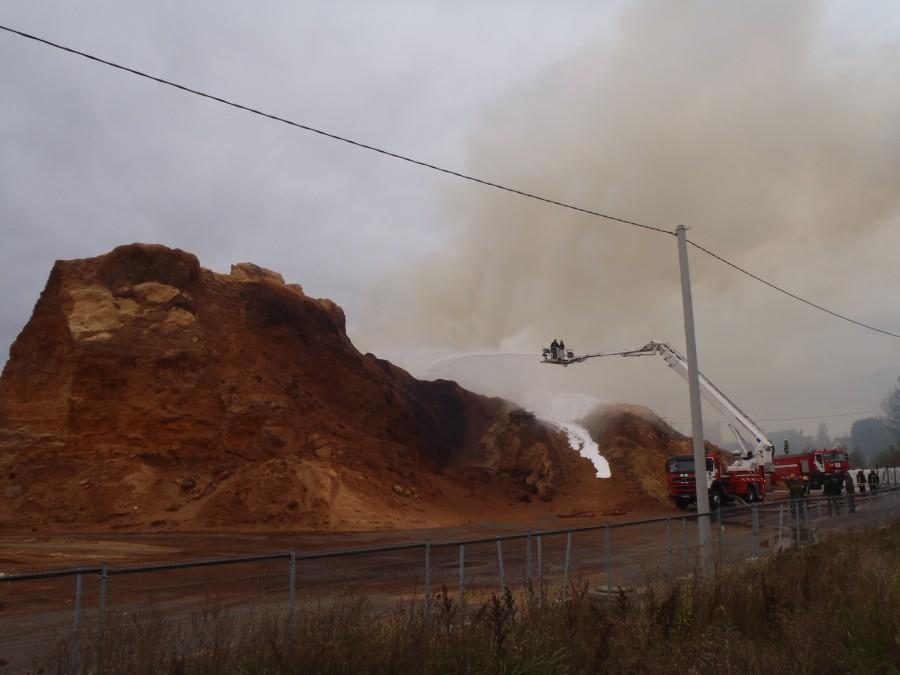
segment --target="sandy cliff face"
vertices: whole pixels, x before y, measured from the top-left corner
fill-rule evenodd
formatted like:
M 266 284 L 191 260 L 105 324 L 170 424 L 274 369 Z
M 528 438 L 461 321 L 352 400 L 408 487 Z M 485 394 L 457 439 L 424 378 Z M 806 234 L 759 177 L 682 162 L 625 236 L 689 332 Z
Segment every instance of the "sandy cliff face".
M 307 297 L 299 285 L 286 284 L 278 274 L 248 263 L 235 265 L 227 276 L 202 268 L 194 255 L 162 246 L 134 244 L 91 259 L 57 262 L 29 321 L 14 344 L 0 382 L 0 528 L 17 531 L 76 528 L 230 529 L 361 528 L 457 523 L 493 504 L 551 500 L 582 484 L 591 469 L 567 447 L 565 438 L 509 403 L 476 395 L 449 381 L 421 382 L 392 364 L 356 350 L 346 335 L 344 313 L 334 302 Z

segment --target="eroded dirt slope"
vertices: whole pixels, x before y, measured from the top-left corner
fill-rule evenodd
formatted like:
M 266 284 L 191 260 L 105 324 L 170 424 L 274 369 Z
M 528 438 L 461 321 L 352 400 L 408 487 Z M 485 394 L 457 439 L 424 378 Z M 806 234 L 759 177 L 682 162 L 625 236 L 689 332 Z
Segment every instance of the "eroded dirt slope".
M 500 508 L 567 509 L 567 495 L 585 493 L 602 502 L 605 487 L 591 476 L 590 465 L 570 450 L 564 437 L 510 403 L 473 394 L 448 381 L 422 382 L 384 360 L 357 351 L 346 335 L 344 312 L 331 301 L 311 298 L 273 272 L 246 263 L 233 266 L 227 276 L 202 268 L 193 254 L 157 245 L 133 244 L 95 258 L 56 262 L 31 318 L 12 347 L 0 385 L 0 529 L 13 532 L 114 528 L 128 530 L 364 529 L 458 524 Z

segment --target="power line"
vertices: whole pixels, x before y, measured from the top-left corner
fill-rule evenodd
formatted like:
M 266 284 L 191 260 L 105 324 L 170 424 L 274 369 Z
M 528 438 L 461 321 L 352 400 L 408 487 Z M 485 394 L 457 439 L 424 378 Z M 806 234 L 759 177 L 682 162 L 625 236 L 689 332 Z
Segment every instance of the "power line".
M 460 172 L 310 126 L 214 95 L 98 57 L 1 24 L 0 29 L 19 36 L 155 82 L 241 110 L 363 149 L 475 183 L 555 206 L 673 237 L 675 233 L 662 228 L 614 216 L 546 197 Z M 738 271 L 775 290 L 809 306 L 856 325 L 885 335 L 900 339 L 900 334 L 884 330 L 856 320 L 805 299 L 758 276 L 693 241 L 688 241 L 692 246 Z
M 856 320 L 826 308 L 809 300 L 803 298 L 760 277 L 702 246 L 694 242 L 689 240 L 688 243 L 697 249 L 730 267 L 773 289 L 807 305 L 824 312 L 830 315 L 864 328 L 886 335 L 896 338 L 900 338 L 900 335 Z
M 542 196 L 446 168 L 316 128 L 211 94 L 98 57 L 0 24 L 0 29 L 20 36 L 105 65 L 205 98 L 248 112 L 335 140 L 462 179 L 556 206 L 655 232 L 672 236 L 674 233 L 661 228 L 617 217 Z
M 838 413 L 834 413 L 823 415 L 815 415 L 795 417 L 759 419 L 758 421 L 763 422 L 803 421 L 808 420 L 822 419 L 860 415 L 873 415 L 873 410 L 865 410 L 863 411 L 858 411 Z
M 865 410 L 861 411 L 856 411 L 803 416 L 776 418 L 760 418 L 755 421 L 759 422 L 778 422 L 799 421 L 825 419 L 861 415 L 872 415 L 877 413 L 872 410 Z M 683 426 L 691 423 L 688 422 L 670 422 L 670 424 Z

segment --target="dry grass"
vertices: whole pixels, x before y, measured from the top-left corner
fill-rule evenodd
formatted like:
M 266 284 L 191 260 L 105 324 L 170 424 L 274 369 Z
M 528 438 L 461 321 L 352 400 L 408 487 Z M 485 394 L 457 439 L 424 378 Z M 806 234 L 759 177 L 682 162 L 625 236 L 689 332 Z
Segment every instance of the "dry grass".
M 298 613 L 292 620 L 212 607 L 193 616 L 187 625 L 176 625 L 151 612 L 117 619 L 103 649 L 105 673 L 145 674 L 440 673 L 897 673 L 900 662 L 900 526 L 838 536 L 806 550 L 790 550 L 765 561 L 745 563 L 708 578 L 648 586 L 644 593 L 600 597 L 585 587 L 568 588 L 567 599 L 540 608 L 531 589 L 496 595 L 464 615 L 454 597 L 444 591 L 435 594 L 429 616 L 414 606 L 387 613 L 361 599 L 348 599 L 327 609 Z M 72 673 L 71 647 L 63 642 L 46 655 L 45 673 Z M 97 672 L 96 644 L 82 647 L 81 673 Z

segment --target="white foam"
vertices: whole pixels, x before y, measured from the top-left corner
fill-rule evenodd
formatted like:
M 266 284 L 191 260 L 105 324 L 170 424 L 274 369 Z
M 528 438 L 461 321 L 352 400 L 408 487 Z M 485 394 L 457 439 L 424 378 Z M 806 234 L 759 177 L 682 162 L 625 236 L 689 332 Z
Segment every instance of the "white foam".
M 594 464 L 596 478 L 611 478 L 611 471 L 608 462 L 600 453 L 598 444 L 592 439 L 587 429 L 575 423 L 549 418 L 541 418 L 546 422 L 566 433 L 570 447 L 584 457 L 588 459 Z
M 463 373 L 463 366 L 478 364 L 475 373 L 482 376 L 486 373 L 495 374 L 498 370 L 487 366 L 492 363 L 498 365 L 506 359 L 508 364 L 516 364 L 515 359 L 529 358 L 536 364 L 540 364 L 540 356 L 533 352 L 473 352 L 452 354 L 433 361 L 429 370 L 431 376 L 452 372 L 463 385 L 490 395 L 498 395 L 517 402 L 542 420 L 566 434 L 570 447 L 592 462 L 597 478 L 611 478 L 611 472 L 608 462 L 600 453 L 598 444 L 592 439 L 588 430 L 575 422 L 608 402 L 586 394 L 552 392 L 540 389 L 506 391 L 499 380 L 489 378 L 478 386 L 471 379 L 472 373 Z

